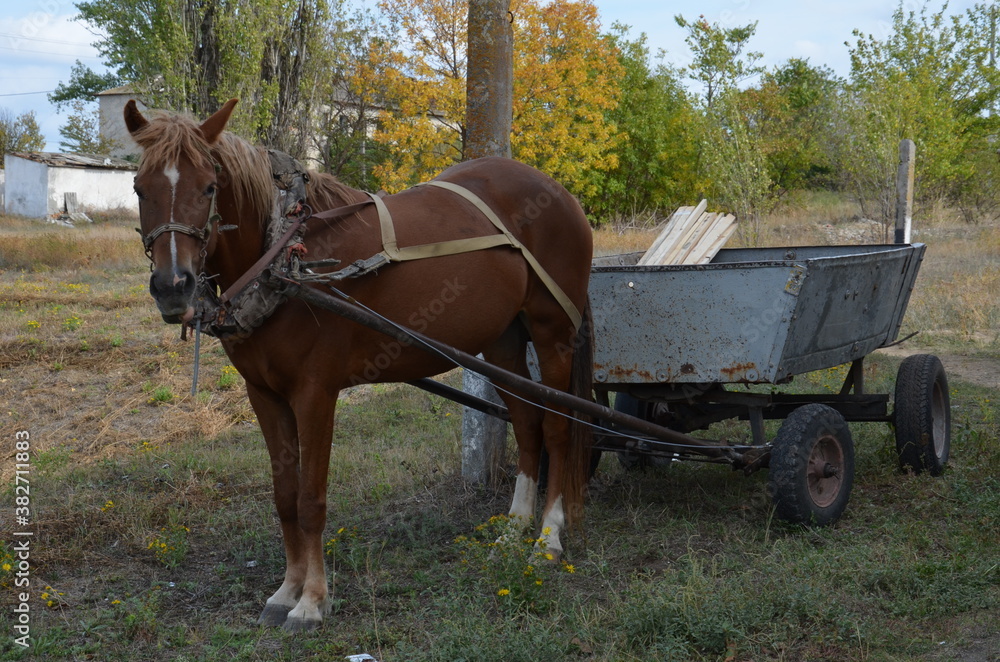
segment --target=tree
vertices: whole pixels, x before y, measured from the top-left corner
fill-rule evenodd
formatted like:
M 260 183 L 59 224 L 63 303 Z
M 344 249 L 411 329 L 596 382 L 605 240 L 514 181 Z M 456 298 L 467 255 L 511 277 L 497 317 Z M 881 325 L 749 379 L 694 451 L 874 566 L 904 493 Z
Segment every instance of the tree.
M 578 195 L 594 194 L 596 187 L 585 175 L 590 169 L 614 167 L 614 128 L 606 123 L 604 113 L 617 104 L 620 71 L 609 39 L 600 35 L 596 8 L 589 1 L 573 2 L 558 0 L 543 6 L 539 0 L 516 0 L 511 3 L 515 44 L 512 149 L 514 157 L 537 167 L 556 178 Z M 396 190 L 429 177 L 462 158 L 465 148 L 467 3 L 459 0 L 384 0 L 379 4 L 389 24 L 398 26 L 402 39 L 396 51 L 396 60 L 384 79 L 387 109 L 373 138 L 392 149 L 393 157 L 377 168 L 378 179 L 387 190 Z
M 754 122 L 737 84 L 763 71 L 756 63 L 762 55 L 756 52 L 744 52 L 756 29 L 756 23 L 729 28 L 709 23 L 703 17 L 692 23 L 679 15 L 674 19 L 689 32 L 685 40 L 693 54 L 692 64 L 685 70 L 690 78 L 704 84 L 704 94 L 702 108 L 705 117 L 704 150 L 705 172 L 711 182 L 711 190 L 722 205 L 735 212 L 740 221 L 739 232 L 751 243 L 756 244 L 760 238 L 762 216 L 774 207 L 776 198 L 765 155 L 765 147 L 760 124 Z
M 71 69 L 70 78 L 67 83 L 59 83 L 54 91 L 48 95 L 48 100 L 60 109 L 76 100 L 91 101 L 101 92 L 122 85 L 123 81 L 117 74 L 110 72 L 99 74 L 77 60 Z
M 512 2 L 515 36 L 515 78 L 512 150 L 515 158 L 535 166 L 558 180 L 586 203 L 599 192 L 589 173 L 617 167 L 616 147 L 620 138 L 616 127 L 607 121 L 606 115 L 619 104 L 623 71 L 616 56 L 613 39 L 600 33 L 598 10 L 590 1 L 554 0 L 544 5 L 534 0 Z
M 757 64 L 762 55 L 758 52 L 744 52 L 756 30 L 757 22 L 742 26 L 726 28 L 717 23 L 711 24 L 701 15 L 697 21 L 689 21 L 679 14 L 674 17 L 677 25 L 689 31 L 685 41 L 692 53 L 692 64 L 683 70 L 691 79 L 703 85 L 706 106 L 712 107 L 719 93 L 735 87 L 741 82 L 763 71 Z
M 243 100 L 228 127 L 266 145 L 301 155 L 305 150 L 312 108 L 321 101 L 315 97 L 325 58 L 315 56 L 331 43 L 327 33 L 331 26 L 331 10 L 327 0 L 144 0 L 127 3 L 110 0 L 94 0 L 77 4 L 81 19 L 103 35 L 97 42 L 98 50 L 120 79 L 129 82 L 149 105 L 192 113 L 198 116 L 209 115 L 231 96 Z
M 679 72 L 663 63 L 652 69 L 646 34 L 630 41 L 627 26 L 615 24 L 610 35 L 623 75 L 619 82 L 621 93 L 619 104 L 606 113 L 606 121 L 620 132 L 621 138 L 614 149 L 618 166 L 612 169 L 591 171 L 599 192 L 588 200 L 588 214 L 598 222 L 622 215 L 632 216 L 642 213 L 666 213 L 700 195 L 708 185 L 701 168 L 703 119 L 695 107 L 694 100 L 681 84 Z
M 391 29 L 385 25 L 370 11 L 360 10 L 349 18 L 341 18 L 330 32 L 332 46 L 324 53 L 329 56 L 325 68 L 328 75 L 320 80 L 315 94 L 324 101 L 316 105 L 315 122 L 311 145 L 322 168 L 347 184 L 365 190 L 376 190 L 380 187 L 373 174 L 374 167 L 389 158 L 385 146 L 371 138 L 380 114 L 384 109 L 387 95 L 384 83 L 397 58 Z
M 4 154 L 18 152 L 41 151 L 45 145 L 45 140 L 41 134 L 33 111 L 26 112 L 16 117 L 7 108 L 0 108 L 0 149 Z
M 761 145 L 767 164 L 768 176 L 775 194 L 779 196 L 791 190 L 813 187 L 828 187 L 832 184 L 833 168 L 830 144 L 835 123 L 836 106 L 843 83 L 827 67 L 812 67 L 807 60 L 793 59 L 762 75 L 760 85 L 743 91 L 740 101 L 744 113 L 760 135 Z
M 887 230 L 893 221 L 895 204 L 894 185 L 899 140 L 909 137 L 916 142 L 919 156 L 916 165 L 918 203 L 926 204 L 944 198 L 961 203 L 964 193 L 981 188 L 980 177 L 998 171 L 994 166 L 983 167 L 982 157 L 989 161 L 990 143 L 998 128 L 998 118 L 991 114 L 1000 93 L 1000 74 L 992 64 L 989 39 L 991 7 L 977 5 L 963 16 L 946 17 L 944 8 L 932 15 L 925 6 L 918 11 L 905 12 L 901 2 L 893 16 L 892 31 L 884 40 L 855 32 L 856 42 L 851 49 L 851 76 L 844 105 L 844 123 L 838 153 L 845 186 L 856 195 L 866 216 L 882 221 Z
M 65 152 L 88 154 L 109 154 L 116 145 L 115 141 L 101 135 L 99 113 L 96 109 L 88 110 L 87 105 L 83 100 L 77 99 L 70 102 L 73 110 L 65 125 L 58 130 L 63 138 L 60 142 L 60 146 Z

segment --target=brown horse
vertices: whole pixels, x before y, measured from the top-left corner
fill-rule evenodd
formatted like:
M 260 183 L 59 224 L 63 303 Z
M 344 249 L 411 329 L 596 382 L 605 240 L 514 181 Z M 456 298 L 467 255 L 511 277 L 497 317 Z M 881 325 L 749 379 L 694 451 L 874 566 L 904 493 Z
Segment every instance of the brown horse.
M 322 539 L 325 526 L 328 466 L 338 391 L 361 382 L 410 381 L 454 368 L 440 357 L 413 347 L 394 346 L 384 336 L 291 298 L 246 338 L 221 340 L 226 352 L 246 382 L 248 395 L 261 426 L 271 459 L 274 495 L 285 544 L 286 570 L 283 583 L 267 601 L 259 622 L 293 630 L 318 626 L 329 605 Z M 199 277 L 212 276 L 222 290 L 238 280 L 267 249 L 265 232 L 275 193 L 266 152 L 223 130 L 237 100 L 231 100 L 200 125 L 180 115 L 160 114 L 146 119 L 131 101 L 124 110 L 127 128 L 144 151 L 135 182 L 142 231 L 152 263 L 150 290 L 165 321 L 186 324 L 193 316 L 192 299 Z M 385 265 L 377 273 L 342 283 L 342 289 L 382 315 L 526 377 L 526 343 L 533 340 L 545 385 L 590 396 L 589 342 L 519 250 L 510 246 Z M 458 184 L 478 195 L 535 258 L 579 311 L 585 311 L 592 250 L 591 228 L 577 201 L 562 186 L 535 169 L 508 159 L 488 158 L 462 163 L 443 172 L 437 180 Z M 561 553 L 560 532 L 581 510 L 589 453 L 584 424 L 504 393 L 518 445 L 518 472 L 510 514 L 528 523 L 534 517 L 540 456 L 543 446 L 549 455 L 548 488 L 540 528 L 548 551 Z M 422 186 L 383 198 L 394 222 L 399 247 L 495 234 L 499 231 L 467 199 L 436 186 Z M 379 217 L 372 205 L 349 217 L 310 226 L 305 236 L 309 257 L 338 258 L 344 265 L 382 251 Z M 328 175 L 310 173 L 308 196 L 313 209 L 329 209 L 368 200 L 367 194 L 342 185 Z

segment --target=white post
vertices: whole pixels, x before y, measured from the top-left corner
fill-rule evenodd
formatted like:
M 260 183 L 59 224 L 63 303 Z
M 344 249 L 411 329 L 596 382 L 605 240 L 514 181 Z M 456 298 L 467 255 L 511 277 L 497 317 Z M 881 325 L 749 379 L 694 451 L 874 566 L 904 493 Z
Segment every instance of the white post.
M 463 411 L 462 430 L 462 476 L 473 483 L 488 484 L 493 480 L 492 469 L 498 465 L 497 461 L 506 450 L 507 423 L 500 419 L 467 407 Z M 463 392 L 497 403 L 502 404 L 495 390 L 485 378 L 464 370 L 463 377 Z
M 897 199 L 894 244 L 909 244 L 911 240 L 912 213 L 915 163 L 915 142 L 909 139 L 903 139 L 899 145 L 900 162 L 897 174 L 896 186 L 897 190 Z

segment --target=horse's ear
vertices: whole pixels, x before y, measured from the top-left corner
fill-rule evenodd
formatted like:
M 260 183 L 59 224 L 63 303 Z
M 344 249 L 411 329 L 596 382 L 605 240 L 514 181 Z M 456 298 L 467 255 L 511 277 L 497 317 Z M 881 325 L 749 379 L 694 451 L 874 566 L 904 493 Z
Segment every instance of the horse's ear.
M 148 122 L 138 109 L 134 99 L 130 99 L 126 104 L 124 110 L 124 121 L 129 132 L 133 135 L 146 126 Z
M 204 121 L 200 127 L 201 133 L 208 144 L 214 144 L 218 139 L 226 125 L 238 100 L 234 98 L 228 101 L 215 113 L 210 117 Z

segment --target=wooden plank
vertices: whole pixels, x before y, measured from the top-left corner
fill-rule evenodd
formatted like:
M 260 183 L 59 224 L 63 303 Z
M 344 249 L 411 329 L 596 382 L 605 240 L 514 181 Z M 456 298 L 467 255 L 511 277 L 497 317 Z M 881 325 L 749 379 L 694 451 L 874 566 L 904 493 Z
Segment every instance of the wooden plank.
M 697 226 L 697 222 L 704 213 L 708 200 L 702 200 L 693 210 L 682 218 L 677 219 L 678 223 L 672 223 L 672 227 L 667 230 L 662 242 L 660 242 L 655 251 L 644 255 L 645 261 L 640 261 L 640 264 L 668 264 L 667 256 L 672 253 L 678 244 L 683 244 Z
M 694 211 L 695 207 L 684 206 L 677 209 L 665 225 L 653 243 L 642 256 L 638 262 L 639 265 L 649 264 L 652 257 L 663 245 L 672 234 L 675 233 L 690 213 Z
M 680 263 L 685 264 L 698 264 L 701 258 L 718 236 L 722 228 L 728 223 L 724 214 L 716 213 L 707 221 L 706 226 L 697 239 L 683 257 Z
M 705 264 L 710 262 L 735 232 L 737 228 L 736 218 L 732 215 L 725 215 L 720 218 L 710 232 L 706 234 L 699 246 L 692 252 L 691 259 L 687 264 Z
M 711 231 L 714 226 L 721 215 L 717 213 L 707 213 L 700 219 L 699 224 L 693 236 L 671 258 L 670 263 L 675 264 L 691 264 L 692 256 L 698 246 Z
M 692 216 L 692 220 L 686 226 L 682 235 L 658 261 L 659 264 L 678 264 L 680 258 L 697 235 L 699 228 L 703 227 L 704 220 L 708 215 L 704 213 L 696 217 Z

